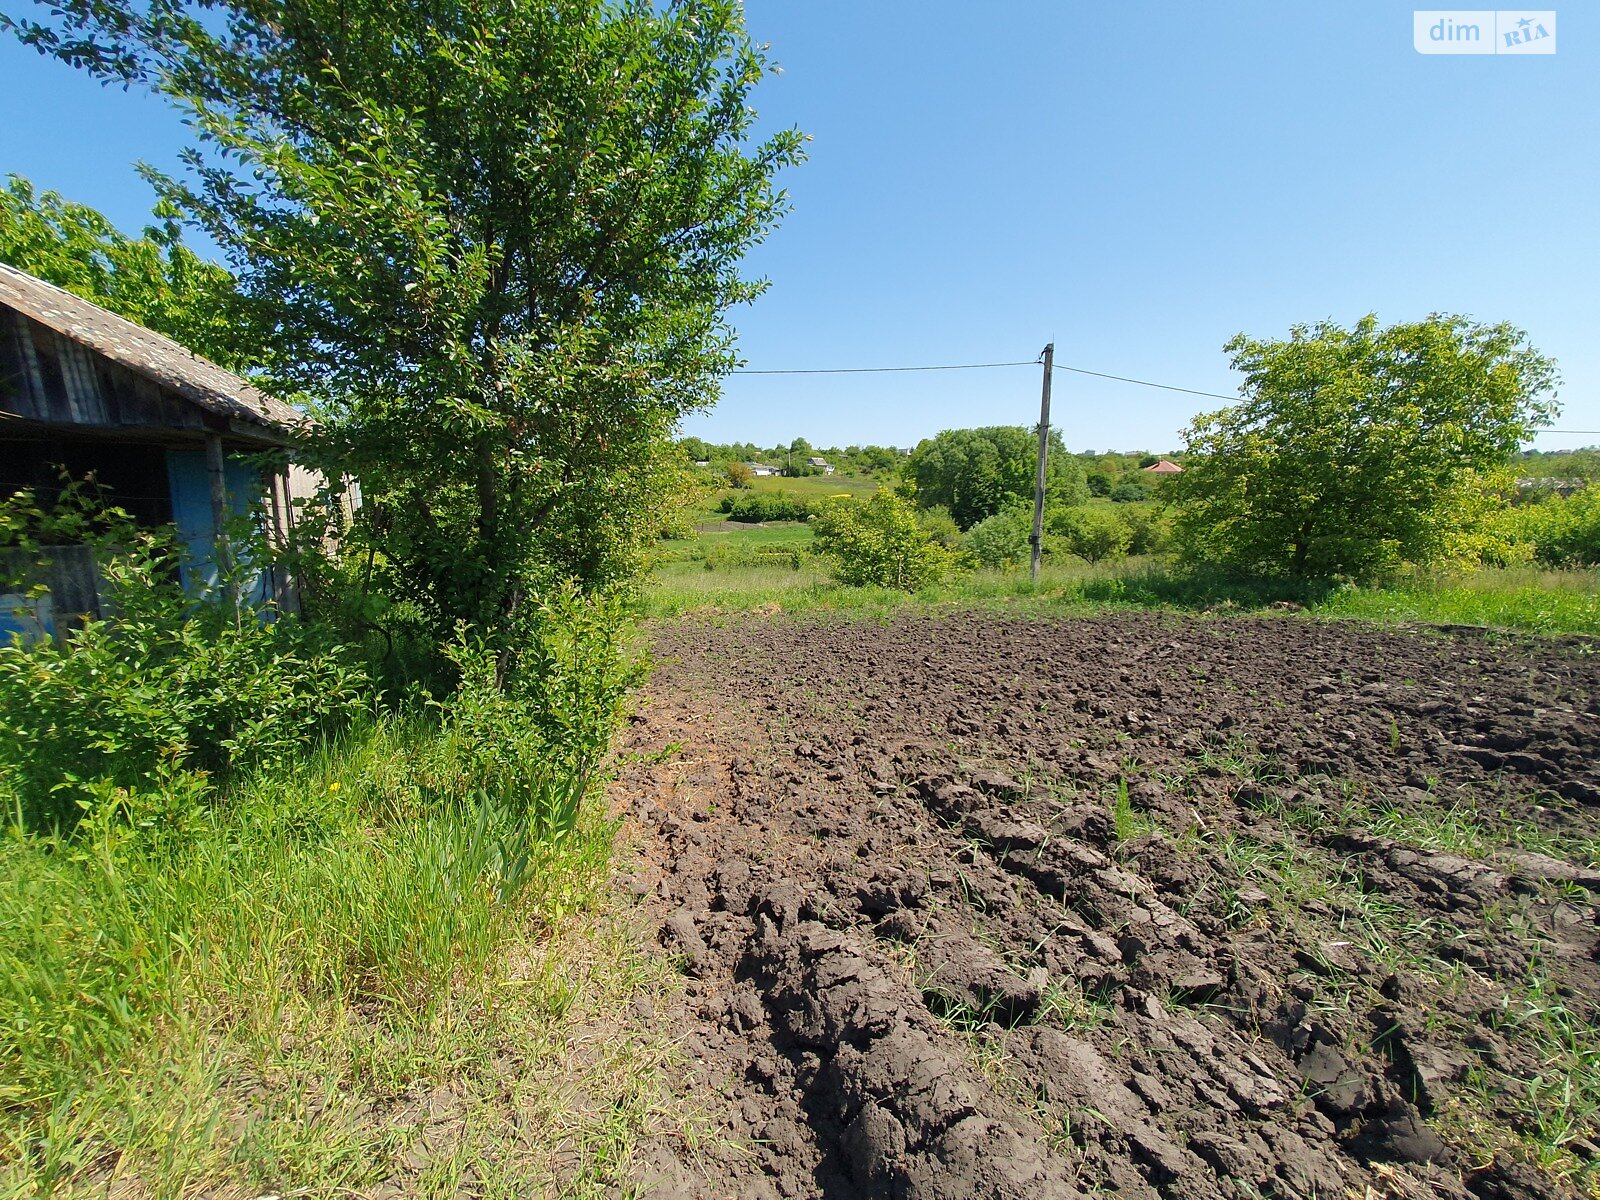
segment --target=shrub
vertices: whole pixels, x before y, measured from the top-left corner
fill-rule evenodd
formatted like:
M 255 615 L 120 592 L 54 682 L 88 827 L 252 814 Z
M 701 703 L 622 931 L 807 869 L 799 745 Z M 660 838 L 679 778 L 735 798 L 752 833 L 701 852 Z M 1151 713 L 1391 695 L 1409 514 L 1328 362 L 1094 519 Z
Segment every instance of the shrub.
M 838 500 L 829 503 L 813 517 L 817 551 L 830 557 L 836 578 L 848 586 L 878 586 L 914 591 L 945 576 L 954 568 L 954 556 L 936 541 L 920 523 L 913 503 L 888 491 L 879 491 L 868 501 Z
M 221 602 L 196 602 L 177 583 L 175 546 L 163 535 L 122 531 L 123 549 L 100 557 L 105 599 L 115 618 L 91 620 L 64 640 L 0 646 L 0 705 L 10 729 L 0 745 L 0 775 L 9 776 L 28 822 L 69 825 L 109 787 L 133 790 L 158 787 L 180 770 L 226 775 L 246 766 L 282 762 L 323 734 L 344 724 L 370 702 L 369 679 L 348 650 L 330 643 L 292 616 L 232 610 Z
M 940 505 L 921 511 L 919 520 L 923 528 L 936 543 L 948 550 L 955 550 L 960 547 L 962 540 L 961 530 L 947 508 Z M 849 498 L 848 493 L 833 498 Z
M 1600 565 L 1600 489 L 1588 488 L 1567 497 L 1552 497 L 1539 503 L 1512 510 L 1515 539 L 1531 543 L 1533 556 L 1541 563 L 1553 566 Z
M 963 548 L 982 566 L 993 569 L 1008 569 L 1031 559 L 1031 511 L 1016 505 L 976 523 L 966 534 L 963 540 Z
M 1055 515 L 1052 531 L 1061 537 L 1069 551 L 1093 564 L 1125 555 L 1132 540 L 1131 528 L 1118 514 L 1100 509 L 1083 507 L 1062 510 Z
M 504 657 L 487 644 L 462 634 L 445 650 L 461 675 L 452 696 L 437 705 L 450 761 L 449 791 L 436 797 L 438 805 L 459 803 L 463 795 L 477 815 L 487 870 L 492 869 L 506 900 L 526 883 L 524 871 L 536 845 L 562 839 L 575 829 L 582 803 L 595 782 L 628 691 L 637 677 L 637 667 L 624 650 L 621 613 L 615 602 L 585 597 L 568 585 L 540 601 L 519 631 L 520 650 L 515 673 L 506 678 Z
M 1120 503 L 1139 502 L 1149 499 L 1151 489 L 1147 481 L 1137 476 L 1126 476 L 1109 491 L 1109 497 L 1112 501 Z
M 735 542 L 726 542 L 713 546 L 705 551 L 702 563 L 704 570 L 711 571 L 743 567 L 771 567 L 798 570 L 803 563 L 803 556 L 799 550 L 752 546 Z
M 1170 524 L 1148 505 L 1128 505 L 1118 510 L 1117 515 L 1126 525 L 1129 532 L 1128 554 L 1140 556 L 1161 553 L 1169 548 L 1171 541 Z
M 761 523 L 773 521 L 805 521 L 810 515 L 810 507 L 805 501 L 782 492 L 772 492 L 726 499 L 724 511 L 728 513 L 730 520 L 742 523 Z

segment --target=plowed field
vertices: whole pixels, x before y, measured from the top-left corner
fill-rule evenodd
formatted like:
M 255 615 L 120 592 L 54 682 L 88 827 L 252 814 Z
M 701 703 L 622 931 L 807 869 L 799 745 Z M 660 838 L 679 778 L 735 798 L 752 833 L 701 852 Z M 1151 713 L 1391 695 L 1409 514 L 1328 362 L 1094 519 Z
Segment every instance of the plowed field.
M 663 949 L 682 956 L 687 994 L 676 1021 L 692 1073 L 685 1083 L 711 1129 L 701 1137 L 653 1146 L 640 1182 L 662 1196 L 973 1197 L 1598 1196 L 1600 1080 L 1600 658 L 1587 643 L 1496 638 L 1468 630 L 1386 630 L 1293 617 L 1197 620 L 1144 615 L 1064 620 L 902 614 L 884 624 L 757 616 L 659 625 L 652 634 L 658 665 L 628 736 L 615 798 L 645 839 L 648 865 L 632 883 L 658 911 Z

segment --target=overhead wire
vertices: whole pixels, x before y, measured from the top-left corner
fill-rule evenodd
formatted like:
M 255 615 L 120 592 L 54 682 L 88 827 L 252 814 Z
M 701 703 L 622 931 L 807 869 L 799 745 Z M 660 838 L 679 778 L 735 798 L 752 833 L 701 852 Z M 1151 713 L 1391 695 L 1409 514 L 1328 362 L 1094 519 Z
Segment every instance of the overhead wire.
M 1024 361 L 956 364 L 875 367 L 781 369 L 735 369 L 730 373 L 737 375 L 798 375 L 886 373 L 986 369 L 1040 365 L 1038 360 Z
M 730 373 L 737 375 L 828 375 L 927 372 L 1008 368 L 1042 365 L 1042 359 L 997 362 L 870 367 L 763 369 L 738 368 Z M 1056 362 L 1055 370 L 1167 391 L 1229 401 L 1237 401 L 1241 397 L 1091 370 Z M 1600 436 L 1600 430 L 1546 429 L 1533 431 L 1533 437 L 1548 434 L 1586 436 Z

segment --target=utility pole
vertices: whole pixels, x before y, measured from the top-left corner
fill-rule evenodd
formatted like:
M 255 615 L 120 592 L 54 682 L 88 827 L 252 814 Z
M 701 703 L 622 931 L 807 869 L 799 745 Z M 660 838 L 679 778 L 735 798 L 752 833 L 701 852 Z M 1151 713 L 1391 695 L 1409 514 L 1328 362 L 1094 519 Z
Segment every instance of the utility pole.
M 1031 581 L 1037 583 L 1040 571 L 1047 471 L 1051 392 L 1054 347 L 1052 342 L 1045 347 L 1042 354 L 1043 370 L 1037 468 L 1032 531 L 1030 539 L 1031 549 Z

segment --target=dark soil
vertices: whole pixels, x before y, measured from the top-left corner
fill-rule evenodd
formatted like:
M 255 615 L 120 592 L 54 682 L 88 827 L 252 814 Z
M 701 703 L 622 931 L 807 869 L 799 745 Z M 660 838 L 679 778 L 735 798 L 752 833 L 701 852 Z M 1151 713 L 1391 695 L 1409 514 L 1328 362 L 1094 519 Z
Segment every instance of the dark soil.
M 682 956 L 687 996 L 678 1020 L 692 1072 L 685 1084 L 716 1132 L 650 1148 L 639 1183 L 660 1196 L 1045 1197 L 1597 1196 L 1596 1108 L 1600 1108 L 1600 758 L 1600 660 L 1585 643 L 1504 639 L 1464 630 L 1395 631 L 1297 618 L 1192 620 L 1146 615 L 1073 620 L 905 614 L 883 624 L 761 617 L 662 625 L 653 633 L 658 665 L 628 738 L 615 796 L 641 829 L 653 866 L 633 883 L 659 910 L 662 946 Z

